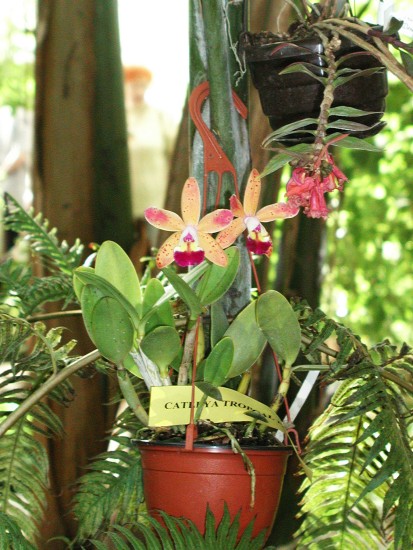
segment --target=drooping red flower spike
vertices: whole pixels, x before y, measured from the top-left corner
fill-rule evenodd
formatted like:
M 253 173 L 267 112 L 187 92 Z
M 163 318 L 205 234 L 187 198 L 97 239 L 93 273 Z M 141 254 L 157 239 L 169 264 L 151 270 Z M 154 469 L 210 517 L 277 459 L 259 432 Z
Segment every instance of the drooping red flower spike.
M 201 203 L 199 187 L 195 178 L 189 177 L 184 185 L 181 198 L 182 219 L 178 214 L 168 210 L 153 207 L 145 209 L 145 218 L 150 224 L 159 229 L 175 232 L 160 246 L 156 259 L 157 267 L 161 269 L 174 261 L 182 267 L 197 265 L 203 261 L 205 257 L 213 263 L 222 266 L 227 265 L 227 258 L 223 249 L 210 234 L 220 231 L 229 225 L 233 218 L 232 212 L 227 209 L 218 209 L 206 215 L 200 220 Z
M 332 155 L 328 153 L 327 147 L 334 142 L 330 142 L 322 150 L 313 166 L 309 167 L 298 167 L 293 170 L 292 175 L 286 186 L 286 195 L 288 202 L 297 207 L 303 207 L 304 214 L 313 218 L 327 218 L 329 212 L 327 206 L 325 198 L 325 193 L 330 192 L 336 189 L 343 191 L 343 185 L 347 178 L 335 164 Z M 340 136 L 341 139 L 346 136 Z
M 244 230 L 248 231 L 246 243 L 249 251 L 255 254 L 264 254 L 268 256 L 272 253 L 272 243 L 271 238 L 262 223 L 272 221 L 276 219 L 282 219 L 294 217 L 299 211 L 299 206 L 288 203 L 277 203 L 266 206 L 257 211 L 261 189 L 261 179 L 257 170 L 253 169 L 249 177 L 244 196 L 244 204 L 242 204 L 234 194 L 230 199 L 230 203 L 231 209 L 235 217 L 228 227 L 219 233 L 216 240 L 220 244 L 222 248 L 228 248 Z

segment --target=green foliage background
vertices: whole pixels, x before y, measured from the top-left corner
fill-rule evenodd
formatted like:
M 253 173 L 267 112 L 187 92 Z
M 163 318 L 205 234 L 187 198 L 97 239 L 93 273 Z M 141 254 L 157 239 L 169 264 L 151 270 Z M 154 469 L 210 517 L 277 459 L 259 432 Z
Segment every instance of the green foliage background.
M 391 83 L 385 118 L 388 126 L 374 138 L 375 144 L 383 148 L 382 154 L 336 149 L 332 151 L 339 160 L 339 165 L 349 179 L 337 210 L 329 219 L 328 251 L 321 307 L 329 315 L 335 317 L 339 316 L 344 324 L 351 326 L 352 330 L 372 343 L 388 338 L 397 343 L 413 341 L 413 162 L 413 104 L 410 93 L 401 83 Z

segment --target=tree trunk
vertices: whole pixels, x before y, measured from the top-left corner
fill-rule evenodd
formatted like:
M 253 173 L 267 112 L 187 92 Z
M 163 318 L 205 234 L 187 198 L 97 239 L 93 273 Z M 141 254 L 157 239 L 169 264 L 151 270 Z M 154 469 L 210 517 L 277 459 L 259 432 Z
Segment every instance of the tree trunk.
M 117 32 L 116 0 L 82 0 L 70 1 L 39 0 L 36 70 L 35 137 L 34 150 L 34 185 L 35 211 L 41 211 L 50 222 L 50 227 L 58 227 L 58 237 L 72 244 L 78 236 L 84 244 L 110 237 L 126 248 L 131 243 L 132 235 L 126 142 L 121 65 Z M 74 485 L 89 459 L 105 449 L 104 438 L 113 418 L 113 410 L 102 405 L 109 401 L 111 392 L 107 380 L 95 375 L 93 379 L 74 378 L 75 401 L 69 408 L 56 410 L 64 422 L 65 436 L 61 441 L 49 441 L 51 493 L 42 533 L 45 541 L 50 537 L 59 535 L 74 536 L 76 532 L 75 521 L 68 513 L 74 490 Z M 80 355 L 93 349 L 85 332 L 82 320 L 78 318 L 64 323 L 68 328 L 67 337 L 78 340 L 76 351 Z M 46 546 L 53 550 L 67 547 L 59 541 Z M 103 224 L 102 213 L 110 223 Z M 95 50 L 104 47 L 104 53 Z

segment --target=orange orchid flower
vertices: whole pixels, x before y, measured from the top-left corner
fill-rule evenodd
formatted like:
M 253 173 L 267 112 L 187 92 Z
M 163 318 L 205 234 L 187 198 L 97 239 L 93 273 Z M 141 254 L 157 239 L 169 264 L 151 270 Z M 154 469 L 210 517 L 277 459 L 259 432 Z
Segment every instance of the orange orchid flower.
M 220 231 L 229 225 L 234 217 L 230 209 L 218 209 L 206 215 L 200 220 L 201 202 L 199 186 L 195 178 L 191 177 L 186 180 L 183 189 L 181 199 L 181 206 L 182 218 L 177 214 L 168 210 L 153 207 L 145 209 L 145 218 L 150 224 L 159 229 L 175 232 L 160 246 L 156 259 L 156 266 L 161 269 L 174 261 L 179 265 L 184 267 L 200 264 L 205 258 L 220 266 L 226 266 L 227 258 L 223 249 L 210 234 Z
M 262 222 L 268 222 L 278 219 L 282 219 L 294 217 L 299 211 L 299 207 L 288 203 L 277 203 L 266 206 L 257 211 L 261 190 L 261 181 L 258 170 L 252 169 L 245 191 L 243 205 L 234 194 L 230 199 L 230 207 L 235 217 L 228 227 L 219 233 L 216 240 L 222 248 L 228 248 L 245 229 L 249 232 L 246 241 L 247 249 L 254 254 L 263 254 L 270 256 L 272 249 L 272 242 L 270 236 L 262 224 Z

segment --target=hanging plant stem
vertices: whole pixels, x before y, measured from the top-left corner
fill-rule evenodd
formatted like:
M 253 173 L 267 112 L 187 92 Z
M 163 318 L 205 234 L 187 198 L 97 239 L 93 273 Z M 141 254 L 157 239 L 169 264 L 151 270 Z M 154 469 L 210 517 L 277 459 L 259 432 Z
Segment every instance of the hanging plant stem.
M 318 161 L 321 153 L 324 148 L 328 121 L 330 109 L 334 99 L 334 81 L 336 74 L 337 67 L 334 52 L 338 50 L 341 43 L 336 33 L 329 41 L 322 33 L 319 33 L 321 39 L 323 43 L 325 51 L 325 55 L 327 60 L 327 79 L 323 95 L 323 99 L 320 106 L 320 111 L 314 144 L 313 152 L 313 159 L 312 163 L 314 169 Z

